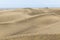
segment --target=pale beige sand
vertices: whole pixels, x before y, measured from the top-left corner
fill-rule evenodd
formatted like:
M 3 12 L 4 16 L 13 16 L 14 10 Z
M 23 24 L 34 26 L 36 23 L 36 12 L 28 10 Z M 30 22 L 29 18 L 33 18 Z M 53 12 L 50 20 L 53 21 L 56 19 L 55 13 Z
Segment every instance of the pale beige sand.
M 60 15 L 57 14 L 54 12 L 54 10 L 56 10 L 55 8 L 53 11 L 52 9 L 20 9 L 19 10 L 17 9 L 17 10 L 12 10 L 12 11 L 9 11 L 7 10 L 7 11 L 2 11 L 0 15 L 0 40 L 60 40 L 59 38 L 60 38 L 59 34 L 60 35 Z M 51 10 L 52 10 L 52 11 Z

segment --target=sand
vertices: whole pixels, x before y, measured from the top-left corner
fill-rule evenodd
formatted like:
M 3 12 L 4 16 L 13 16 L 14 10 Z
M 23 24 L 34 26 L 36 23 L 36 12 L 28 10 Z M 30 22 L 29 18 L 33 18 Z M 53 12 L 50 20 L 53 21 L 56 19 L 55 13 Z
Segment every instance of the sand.
M 59 34 L 60 36 L 60 14 L 59 16 L 58 12 L 54 12 L 54 10 L 57 10 L 55 9 L 53 10 L 53 9 L 41 9 L 37 8 L 39 9 L 33 9 L 35 8 L 31 9 L 27 8 L 28 9 L 23 9 L 11 10 L 1 11 L 0 18 L 0 40 L 60 40 L 59 38 L 60 38 Z M 51 11 L 49 10 L 51 10 L 53 11 Z

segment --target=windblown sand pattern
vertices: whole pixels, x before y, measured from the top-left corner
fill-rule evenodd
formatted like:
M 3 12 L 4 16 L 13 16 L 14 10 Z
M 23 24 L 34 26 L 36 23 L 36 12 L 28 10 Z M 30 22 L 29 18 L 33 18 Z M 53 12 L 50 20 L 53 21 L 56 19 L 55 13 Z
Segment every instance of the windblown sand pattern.
M 59 16 L 60 10 L 59 9 L 55 9 L 51 8 L 47 9 L 43 8 L 23 8 L 23 9 L 9 10 L 3 11 L 5 10 L 0 11 L 0 40 L 60 40 L 60 14 Z

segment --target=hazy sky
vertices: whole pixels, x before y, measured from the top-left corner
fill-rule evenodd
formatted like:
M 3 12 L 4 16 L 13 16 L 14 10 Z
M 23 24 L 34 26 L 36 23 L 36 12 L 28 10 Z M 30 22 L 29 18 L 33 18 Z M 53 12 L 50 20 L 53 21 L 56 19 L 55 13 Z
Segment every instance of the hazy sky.
M 17 8 L 21 7 L 19 8 L 26 7 L 38 7 L 36 8 L 41 7 L 60 7 L 60 0 L 0 0 L 0 8 Z

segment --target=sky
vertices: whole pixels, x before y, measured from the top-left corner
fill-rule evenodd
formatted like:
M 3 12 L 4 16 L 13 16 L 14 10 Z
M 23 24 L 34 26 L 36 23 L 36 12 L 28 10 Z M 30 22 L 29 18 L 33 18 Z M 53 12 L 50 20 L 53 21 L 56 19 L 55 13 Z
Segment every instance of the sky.
M 34 8 L 47 7 L 60 7 L 60 0 L 0 0 L 0 8 L 25 8 L 29 7 L 30 8 Z

